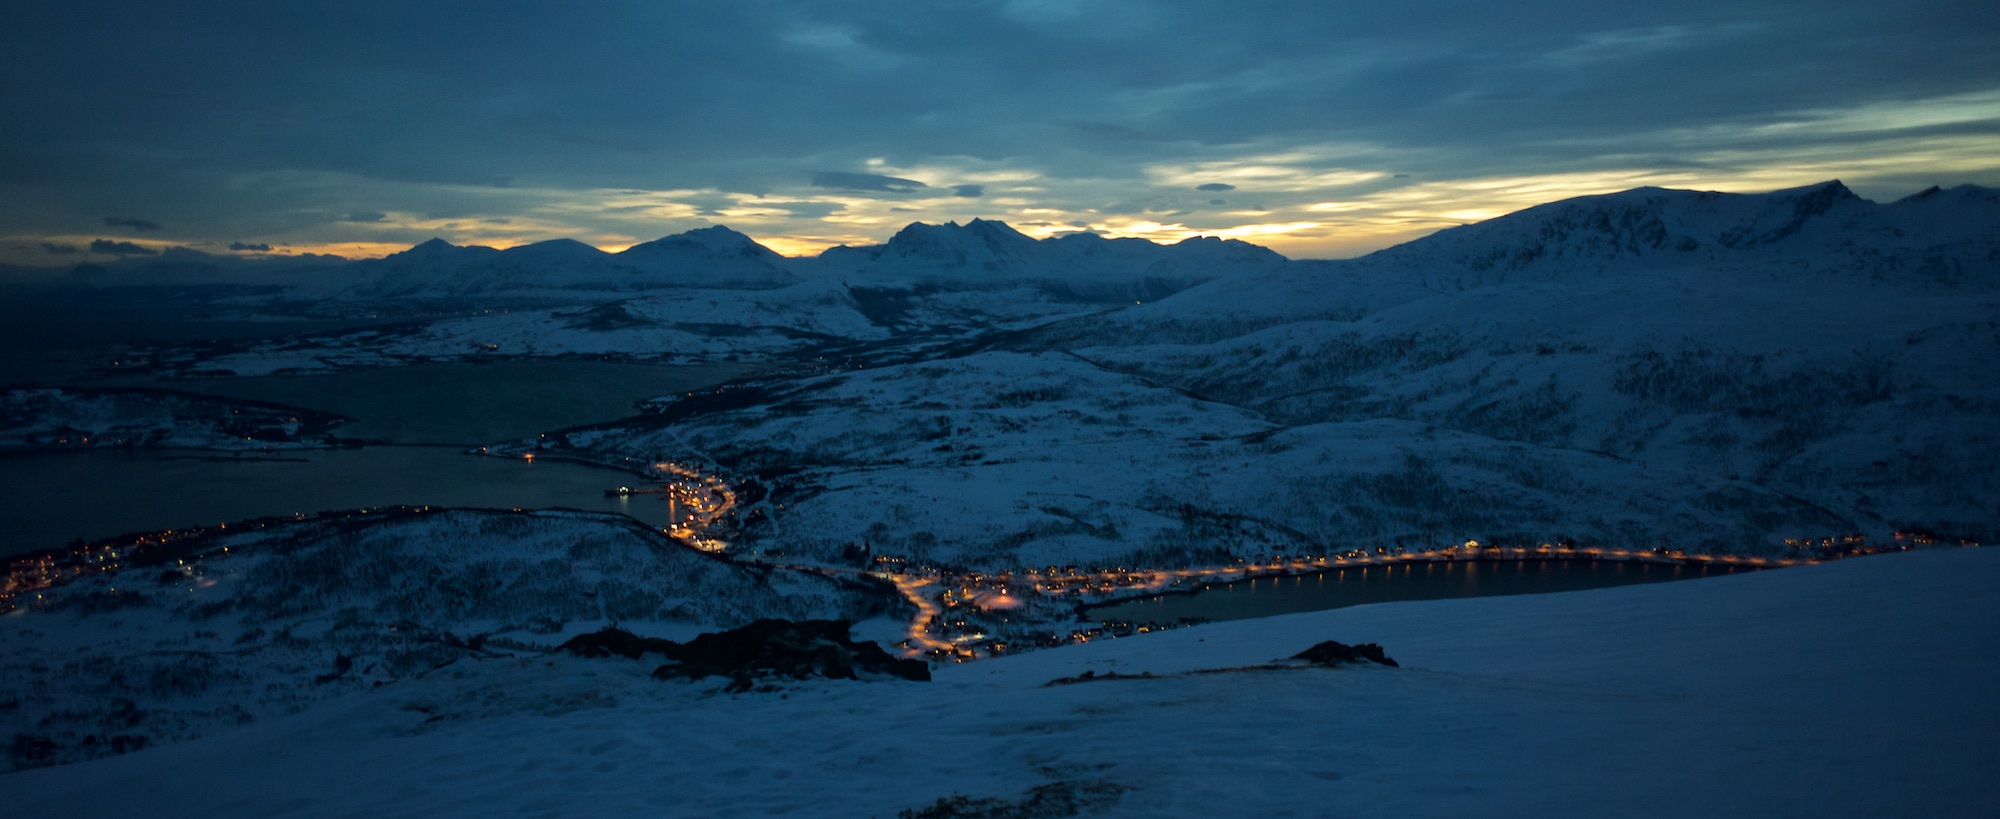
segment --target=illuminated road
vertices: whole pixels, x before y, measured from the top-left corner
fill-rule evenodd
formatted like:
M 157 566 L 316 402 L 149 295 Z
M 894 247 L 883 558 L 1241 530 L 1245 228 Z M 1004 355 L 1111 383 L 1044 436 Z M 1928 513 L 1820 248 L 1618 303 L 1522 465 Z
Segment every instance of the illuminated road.
M 1075 603 L 1094 603 L 1155 593 L 1186 584 L 1308 573 L 1363 566 L 1490 560 L 1595 560 L 1767 568 L 1912 548 L 1904 543 L 1869 545 L 1861 535 L 1787 541 L 1797 551 L 1792 558 L 1687 555 L 1677 551 L 1586 548 L 1546 543 L 1533 547 L 1498 547 L 1468 541 L 1462 545 L 1407 551 L 1348 551 L 1336 554 L 1292 557 L 1219 566 L 1160 569 L 1129 567 L 1046 567 L 1015 572 L 943 572 L 927 567 L 907 567 L 902 558 L 878 557 L 872 570 L 822 565 L 797 565 L 745 560 L 752 565 L 829 575 L 865 576 L 890 584 L 916 610 L 906 628 L 905 655 L 962 661 L 1004 652 L 1008 646 L 992 630 L 990 615 L 1014 609 L 1030 610 L 1022 622 L 1063 627 L 1049 616 Z M 620 495 L 658 494 L 671 503 L 671 524 L 660 532 L 687 548 L 718 555 L 730 547 L 714 532 L 739 503 L 738 493 L 722 478 L 676 461 L 647 463 L 645 473 L 657 482 L 653 487 L 612 489 Z M 212 534 L 231 528 L 225 524 L 130 536 L 9 561 L 0 580 L 0 613 L 12 609 L 16 600 L 82 574 L 121 570 L 125 550 Z M 240 522 L 258 528 L 279 523 L 370 515 L 362 509 Z M 431 513 L 433 507 L 396 507 L 376 511 L 376 516 Z M 1926 533 L 1897 532 L 1897 540 L 1928 546 L 1936 539 Z M 1069 640 L 1086 641 L 1100 634 L 1090 625 L 1070 633 Z
M 876 573 L 890 580 L 918 611 L 908 626 L 908 654 L 963 661 L 990 655 L 974 646 L 989 642 L 984 632 L 955 638 L 937 633 L 936 627 L 957 612 L 1009 609 L 1023 606 L 1022 598 L 1050 600 L 1073 599 L 1094 602 L 1159 592 L 1187 582 L 1229 581 L 1334 570 L 1341 568 L 1415 563 L 1496 560 L 1562 560 L 1581 559 L 1672 564 L 1704 564 L 1766 568 L 1805 564 L 1815 560 L 1719 556 L 1689 556 L 1668 552 L 1570 547 L 1546 543 L 1537 547 L 1492 547 L 1469 540 L 1465 545 L 1396 553 L 1366 553 L 1356 550 L 1342 554 L 1180 569 L 1146 569 L 1126 568 L 1060 569 L 1055 567 L 1019 572 L 949 576 L 932 573 Z M 1093 631 L 1073 631 L 1071 640 L 1088 642 Z
M 724 517 L 736 508 L 737 494 L 722 478 L 676 462 L 657 462 L 650 465 L 649 471 L 660 483 L 659 488 L 636 490 L 620 489 L 621 494 L 665 494 L 673 506 L 673 522 L 663 533 L 692 548 L 709 553 L 720 553 L 727 549 L 728 544 L 708 532 Z

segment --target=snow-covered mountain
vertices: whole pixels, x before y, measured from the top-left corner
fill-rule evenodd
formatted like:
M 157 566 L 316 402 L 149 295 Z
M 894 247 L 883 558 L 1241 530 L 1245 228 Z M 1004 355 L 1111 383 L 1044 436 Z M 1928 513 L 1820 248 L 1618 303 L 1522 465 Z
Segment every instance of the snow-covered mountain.
M 299 809 L 282 787 L 326 765 L 272 750 L 318 747 L 328 759 L 390 758 L 382 770 L 462 771 L 487 795 L 523 768 L 491 766 L 494 750 L 629 785 L 615 747 L 645 771 L 692 772 L 673 787 L 692 813 L 813 808 L 842 787 L 870 811 L 956 807 L 938 783 L 993 796 L 995 813 L 1065 794 L 1146 816 L 1213 808 L 1213 793 L 1184 793 L 1229 737 L 1309 726 L 1294 741 L 1258 744 L 1246 812 L 1367 795 L 1384 815 L 1481 812 L 1502 792 L 1534 814 L 1626 815 L 1688 791 L 1657 773 L 1671 762 L 1752 802 L 1769 793 L 1772 754 L 1816 746 L 1809 802 L 1758 803 L 1743 812 L 1987 804 L 1990 653 L 1993 561 L 1979 551 L 1933 552 L 1664 588 L 1515 602 L 1429 603 L 1189 630 L 971 666 L 918 691 L 806 684 L 769 699 L 740 699 L 543 652 L 554 637 L 613 621 L 671 635 L 760 616 L 865 616 L 879 600 L 815 573 L 730 562 L 743 554 L 822 568 L 890 554 L 956 567 L 1231 565 L 1237 557 L 1487 542 L 1785 555 L 1785 539 L 1856 535 L 1879 543 L 1905 528 L 2000 540 L 2000 193 L 1966 186 L 1877 205 L 1832 183 L 1756 196 L 1648 189 L 1553 203 L 1346 262 L 1289 262 L 1249 245 L 1201 239 L 1170 246 L 1081 235 L 1035 241 L 996 222 L 910 227 L 886 244 L 788 261 L 723 228 L 698 231 L 609 255 L 569 241 L 499 251 L 435 242 L 359 267 L 387 284 L 367 299 L 576 290 L 550 304 L 322 336 L 188 350 L 177 361 L 213 374 L 297 372 L 501 355 L 787 362 L 722 390 L 660 398 L 646 414 L 491 447 L 620 463 L 659 459 L 700 463 L 743 484 L 722 557 L 670 550 L 632 523 L 572 513 L 448 513 L 391 521 L 319 521 L 220 538 L 193 559 L 85 576 L 3 620 L 0 718 L 13 726 L 16 765 L 41 765 L 262 723 L 185 749 L 8 776 L 10 805 L 57 805 L 106 775 L 173 792 L 189 811 Z M 1410 677 L 1338 677 L 1269 662 L 1325 638 L 1384 642 Z M 1395 742 L 1426 764 L 1297 771 L 1334 737 L 1370 732 L 1355 759 Z M 1615 784 L 1588 799 L 1549 800 L 1548 773 Z M 339 791 L 327 812 L 366 812 L 409 794 Z M 744 788 L 821 768 L 852 773 L 805 788 Z M 32 394 L 35 418 L 109 412 Z M 669 733 L 620 746 L 637 713 Z M 1440 764 L 1484 791 L 1432 790 Z M 1388 729 L 1351 713 L 1418 714 Z M 566 775 L 532 786 L 555 796 L 577 789 Z M 878 728 L 900 714 L 921 714 L 907 734 Z M 89 790 L 108 813 L 126 790 Z M 1484 764 L 1527 747 L 1522 767 Z
M 1114 304 L 1155 299 L 1215 278 L 1281 268 L 1287 260 L 1266 248 L 1203 236 L 1166 246 L 1139 239 L 1108 239 L 1086 231 L 1033 240 L 1001 222 L 976 219 L 966 225 L 912 223 L 881 246 L 833 248 L 816 257 L 787 258 L 727 227 L 715 226 L 674 234 L 611 254 L 573 239 L 556 239 L 503 249 L 457 245 L 435 238 L 381 258 L 352 261 L 330 256 L 234 256 L 176 247 L 157 254 L 75 266 L 67 276 L 40 279 L 42 288 L 154 288 L 158 298 L 210 305 L 251 314 L 334 316 L 423 315 L 491 309 L 587 304 L 718 290 L 778 290 L 803 285 L 856 291 L 857 308 L 879 324 L 909 330 L 1024 312 L 1063 313 L 1075 304 Z
M 1646 190 L 1548 205 L 1349 262 L 1288 265 L 1230 276 L 1151 303 L 1080 316 L 925 359 L 761 385 L 769 399 L 681 418 L 665 429 L 642 418 L 569 438 L 589 458 L 697 453 L 745 474 L 780 474 L 776 507 L 744 542 L 831 558 L 851 543 L 872 543 L 919 558 L 995 569 L 1062 562 L 1165 564 L 1220 556 L 1492 540 L 1560 540 L 1709 552 L 1783 553 L 1785 538 L 1857 534 L 1885 541 L 1895 530 L 1920 526 L 1989 539 L 2000 532 L 2000 395 L 1989 374 L 2000 371 L 2000 208 L 1992 191 L 1965 187 L 1876 206 L 1831 183 L 1758 196 Z M 984 226 L 915 232 L 912 255 L 938 265 L 1018 265 L 1045 246 Z
M 1601 453 L 1652 470 L 1688 470 L 1746 482 L 1811 503 L 1862 531 L 1926 519 L 1985 533 L 2000 529 L 2000 442 L 1982 430 L 2000 428 L 2000 396 L 1989 375 L 2000 367 L 2000 192 L 1968 186 L 1876 205 L 1828 184 L 1758 196 L 1645 189 L 1557 203 L 1436 235 L 1350 262 L 1295 266 L 1270 274 L 1220 280 L 1153 303 L 1055 328 L 1046 342 L 1102 365 L 1295 425 L 1395 420 L 1517 444 Z
M 437 238 L 382 259 L 353 263 L 341 274 L 361 281 L 338 294 L 353 298 L 446 297 L 518 292 L 605 291 L 620 293 L 671 288 L 764 288 L 782 286 L 796 280 L 784 267 L 784 259 L 745 235 L 717 226 L 670 236 L 611 254 L 574 240 L 557 239 L 501 250 L 484 247 L 460 247 Z
M 1978 271 L 1966 269 L 1999 253 L 1994 226 L 2000 222 L 2000 191 L 1967 185 L 1945 191 L 1934 188 L 1892 203 L 1878 204 L 1858 197 L 1836 180 L 1806 187 L 1763 194 L 1734 194 L 1648 188 L 1550 203 L 1477 224 L 1454 228 L 1374 254 L 1369 261 L 1396 269 L 1426 271 L 1425 284 L 1455 289 L 1594 276 L 1615 267 L 1628 276 L 1637 270 L 1719 264 L 1742 258 L 1779 258 L 1822 265 L 1845 275 L 1898 276 L 1949 284 Z
M 1288 262 L 1236 242 L 1192 241 L 1173 246 L 1079 235 L 1036 241 L 994 222 L 910 227 L 880 248 L 837 250 L 795 270 L 802 283 L 769 290 L 673 289 L 606 305 L 531 309 L 449 319 L 420 327 L 204 352 L 206 372 L 298 372 L 480 355 L 632 355 L 654 360 L 814 359 L 869 365 L 865 370 L 771 375 L 758 391 L 772 400 L 686 416 L 665 431 L 649 420 L 607 426 L 575 444 L 587 458 L 700 455 L 744 474 L 783 472 L 786 509 L 747 540 L 803 554 L 836 554 L 850 542 L 890 541 L 933 558 L 991 565 L 1244 554 L 1503 537 L 1770 553 L 1789 537 L 1858 533 L 1880 538 L 1910 525 L 1986 538 L 2000 533 L 2000 390 L 2000 193 L 1968 185 L 1877 205 L 1831 183 L 1755 196 L 1647 189 L 1553 203 L 1346 262 Z M 1134 282 L 1177 263 L 1217 278 L 1160 299 L 1116 307 L 1054 292 L 1060 281 Z M 669 243 L 680 252 L 772 261 L 743 237 L 712 229 Z M 488 260 L 505 256 L 434 245 L 410 252 Z M 1239 520 L 1230 545 L 1218 548 L 1211 523 Z M 1023 499 L 1049 491 L 1075 501 L 1039 505 Z
M 1286 260 L 1272 251 L 1240 241 L 1197 237 L 1166 246 L 1142 239 L 1110 239 L 1084 231 L 1036 241 L 999 221 L 974 219 L 966 224 L 910 224 L 881 246 L 831 248 L 811 263 L 800 263 L 801 271 L 822 271 L 854 285 L 956 289 L 989 289 L 1032 284 L 1053 294 L 1088 301 L 1126 301 L 1156 298 L 1229 273 L 1250 273 L 1282 265 Z

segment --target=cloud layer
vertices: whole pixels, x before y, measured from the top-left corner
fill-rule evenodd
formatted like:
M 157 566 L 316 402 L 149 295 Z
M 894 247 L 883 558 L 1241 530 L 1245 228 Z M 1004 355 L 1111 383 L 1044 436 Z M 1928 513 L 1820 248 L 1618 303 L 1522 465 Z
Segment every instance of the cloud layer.
M 1345 255 L 1546 199 L 1650 184 L 1756 191 L 1838 177 L 1866 195 L 1892 196 L 1935 183 L 2000 181 L 2000 50 L 1990 47 L 1997 14 L 1986 3 L 1751 0 L 1614 4 L 1576 2 L 1348 4 L 1150 0 L 970 0 L 952 5 L 786 0 L 748 4 L 593 3 L 577 9 L 450 2 L 413 6 L 367 0 L 320 8 L 211 2 L 139 5 L 30 0 L 0 38 L 0 103 L 17 113 L 0 133 L 0 233 L 22 246 L 77 244 L 107 225 L 195 245 L 242 241 L 366 255 L 433 236 L 503 245 L 567 235 L 611 248 L 723 222 L 791 252 L 884 238 L 907 221 L 999 217 L 1040 235 L 1084 225 L 1111 233 L 1169 239 L 1204 232 L 1263 241 L 1294 255 Z

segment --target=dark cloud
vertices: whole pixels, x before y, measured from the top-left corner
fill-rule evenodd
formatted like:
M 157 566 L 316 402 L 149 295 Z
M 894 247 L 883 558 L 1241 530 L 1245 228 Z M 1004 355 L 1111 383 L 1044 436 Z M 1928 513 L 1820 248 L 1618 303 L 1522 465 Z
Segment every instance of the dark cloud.
M 1212 199 L 1207 201 L 1210 206 L 1222 206 L 1226 204 L 1226 200 L 1220 199 Z
M 1081 136 L 1094 140 L 1113 143 L 1126 142 L 1149 143 L 1162 143 L 1174 141 L 1168 137 L 1129 126 L 1110 123 L 1090 121 L 1070 121 L 1061 123 L 1061 126 Z
M 787 203 L 776 206 L 796 218 L 809 219 L 819 219 L 834 213 L 845 210 L 845 205 L 835 202 L 800 202 L 796 203 Z
M 881 175 L 843 172 L 815 172 L 810 183 L 812 187 L 864 192 L 910 193 L 929 186 L 919 181 Z
M 91 242 L 90 249 L 92 253 L 123 256 L 136 255 L 157 255 L 157 251 L 145 247 L 129 241 L 118 241 L 103 239 L 98 239 Z
M 984 186 L 975 184 L 962 184 L 953 187 L 953 196 L 963 198 L 977 198 L 984 196 Z
M 1019 171 L 1038 178 L 1020 198 L 1075 215 L 1150 194 L 1162 165 L 1184 169 L 1169 188 L 1201 187 L 1202 163 L 1277 157 L 1303 174 L 1330 168 L 1399 169 L 1427 182 L 1602 170 L 1624 157 L 1746 155 L 1713 142 L 1747 132 L 1765 145 L 1794 146 L 1815 130 L 1800 112 L 1870 109 L 1893 128 L 1897 105 L 1995 93 L 2000 76 L 1989 11 L 1970 0 L 1687 0 L 1641 4 L 1532 0 L 1510 3 L 1331 4 L 1289 0 L 1229 5 L 1188 0 L 878 4 L 847 0 L 764 0 L 754 3 L 611 3 L 570 15 L 533 4 L 419 4 L 358 0 L 329 5 L 189 1 L 151 4 L 32 3 L 31 23 L 0 27 L 0 77 L 35 77 L 6 85 L 10 110 L 61 113 L 12 118 L 0 132 L 0 235 L 60 235 L 61 224 L 93 224 L 109 205 L 167 216 L 190 238 L 285 234 L 309 241 L 352 241 L 358 232 L 335 222 L 388 222 L 386 213 L 346 212 L 361 201 L 393 214 L 450 211 L 567 222 L 580 232 L 631 232 L 638 218 L 603 210 L 546 208 L 617 190 L 761 193 L 802 198 L 847 190 L 885 198 L 935 193 L 909 179 L 861 173 L 800 174 L 800 168 L 923 168 L 927 179 L 979 178 L 971 170 Z M 1907 145 L 1769 158 L 1769 165 L 1870 167 L 1870 157 L 1913 155 Z M 1246 182 L 1279 207 L 1313 199 Z M 766 230 L 810 234 L 817 225 L 771 223 Z
M 161 229 L 161 225 L 150 220 L 131 217 L 106 216 L 103 220 L 106 225 L 112 227 L 122 227 L 140 231 L 149 231 Z
M 231 251 L 266 252 L 272 252 L 272 246 L 266 243 L 255 243 L 233 242 L 228 246 Z
M 1196 186 L 1195 190 L 1206 192 L 1222 192 L 1235 190 L 1236 186 L 1224 183 L 1208 183 Z
M 39 246 L 46 253 L 56 255 L 70 255 L 79 253 L 81 250 L 77 245 L 63 243 L 41 242 Z

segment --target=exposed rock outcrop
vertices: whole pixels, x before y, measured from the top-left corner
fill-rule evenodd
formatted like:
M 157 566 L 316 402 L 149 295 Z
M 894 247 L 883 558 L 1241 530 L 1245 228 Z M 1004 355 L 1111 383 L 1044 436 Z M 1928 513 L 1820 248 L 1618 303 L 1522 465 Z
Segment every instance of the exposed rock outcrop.
M 1290 658 L 1318 665 L 1332 667 L 1365 661 L 1398 668 L 1398 663 L 1385 655 L 1383 648 L 1379 644 L 1368 643 L 1351 646 L 1335 641 L 1328 640 L 1317 644 Z
M 653 672 L 655 679 L 701 679 L 711 676 L 726 676 L 733 680 L 726 690 L 736 692 L 750 690 L 758 680 L 775 678 L 884 679 L 930 680 L 929 666 L 922 661 L 895 658 L 873 642 L 855 642 L 848 637 L 850 623 L 834 620 L 792 621 L 766 618 L 725 632 L 701 634 L 687 643 L 641 637 L 613 627 L 574 638 L 557 649 L 588 657 L 622 656 L 638 660 L 646 654 L 659 654 L 669 660 Z

